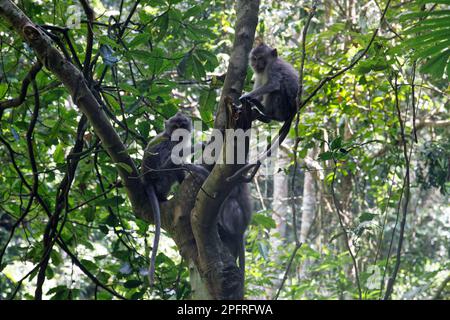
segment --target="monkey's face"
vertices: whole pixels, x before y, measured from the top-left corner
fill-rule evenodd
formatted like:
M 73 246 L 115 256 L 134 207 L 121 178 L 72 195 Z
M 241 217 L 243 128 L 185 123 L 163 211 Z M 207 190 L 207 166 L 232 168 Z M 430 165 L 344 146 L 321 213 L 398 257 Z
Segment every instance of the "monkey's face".
M 186 116 L 181 112 L 178 112 L 176 115 L 167 120 L 166 119 L 165 125 L 166 131 L 168 134 L 172 134 L 176 129 L 184 129 L 190 132 L 192 128 L 192 126 L 191 119 Z
M 255 73 L 263 73 L 267 66 L 273 62 L 277 57 L 277 53 L 276 49 L 273 49 L 265 44 L 261 44 L 250 52 L 250 64 Z

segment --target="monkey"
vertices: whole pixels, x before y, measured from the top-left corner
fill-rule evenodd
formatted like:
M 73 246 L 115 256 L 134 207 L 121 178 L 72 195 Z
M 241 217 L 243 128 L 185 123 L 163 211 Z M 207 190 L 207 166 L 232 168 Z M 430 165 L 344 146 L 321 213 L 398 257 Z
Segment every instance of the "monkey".
M 159 201 L 167 201 L 167 197 L 173 184 L 177 182 L 181 183 L 185 177 L 185 172 L 182 170 L 171 170 L 177 167 L 170 161 L 172 150 L 179 142 L 177 141 L 171 141 L 172 133 L 177 129 L 184 129 L 191 133 L 192 129 L 192 124 L 190 119 L 181 112 L 178 112 L 177 114 L 165 121 L 165 130 L 159 134 L 150 141 L 145 150 L 141 170 L 145 183 L 154 185 L 156 195 Z M 188 141 L 183 141 L 183 143 L 188 143 Z
M 250 222 L 252 214 L 252 206 L 250 197 L 249 186 L 245 183 L 240 183 L 234 187 L 219 209 L 218 220 L 218 227 L 219 235 L 223 243 L 227 247 L 234 258 L 238 259 L 240 271 L 244 274 L 245 272 L 245 243 L 244 234 Z
M 172 149 L 179 142 L 171 140 L 172 133 L 177 129 L 181 128 L 190 131 L 192 130 L 192 125 L 190 119 L 186 117 L 183 113 L 179 112 L 176 115 L 165 121 L 165 129 L 150 141 L 145 148 L 141 168 L 141 174 L 147 195 L 152 205 L 152 209 L 154 213 L 155 232 L 150 261 L 149 274 L 149 282 L 151 287 L 154 281 L 155 263 L 158 248 L 161 229 L 161 222 L 159 202 L 167 201 L 167 196 L 173 184 L 177 182 L 181 183 L 185 176 L 183 171 L 179 170 L 169 170 L 174 168 L 173 164 L 170 160 Z M 168 171 L 157 171 L 166 169 Z
M 245 271 L 245 233 L 250 223 L 252 215 L 252 205 L 249 188 L 246 183 L 240 183 L 233 187 L 230 193 L 225 199 L 219 208 L 218 219 L 218 230 L 219 236 L 225 246 L 226 246 L 233 257 L 238 260 L 240 270 L 244 275 Z M 203 164 L 203 167 L 207 169 L 209 173 L 214 166 Z M 199 182 L 203 183 L 207 176 L 201 175 L 199 176 L 204 179 Z
M 161 224 L 159 202 L 167 201 L 167 197 L 172 187 L 176 182 L 181 183 L 185 177 L 185 171 L 193 171 L 207 178 L 209 172 L 202 167 L 191 164 L 182 164 L 177 165 L 172 162 L 171 157 L 172 151 L 174 147 L 181 143 L 185 146 L 190 141 L 171 141 L 172 134 L 178 129 L 185 129 L 190 133 L 192 129 L 191 119 L 181 112 L 179 112 L 165 122 L 165 129 L 150 141 L 145 148 L 141 168 L 141 175 L 146 193 L 152 206 L 154 214 L 155 226 L 155 233 L 149 268 L 149 281 L 151 286 L 154 281 L 155 261 L 159 243 Z
M 298 81 L 298 74 L 292 65 L 279 58 L 277 50 L 263 43 L 261 43 L 252 49 L 249 55 L 250 64 L 255 76 L 253 91 L 243 95 L 238 99 L 243 103 L 250 103 L 252 106 L 252 120 L 258 120 L 267 123 L 272 120 L 281 121 L 285 121 L 293 117 L 297 109 L 297 104 L 296 100 L 299 86 Z
M 10 231 L 12 230 L 15 223 L 14 219 L 9 215 L 10 214 L 5 213 L 4 214 L 0 216 L 0 228 L 4 228 L 6 231 Z
M 245 273 L 245 233 L 251 220 L 252 214 L 252 205 L 249 188 L 246 183 L 240 183 L 233 187 L 230 193 L 224 200 L 219 209 L 217 224 L 219 236 L 225 246 L 226 246 L 233 257 L 238 260 L 239 268 L 244 275 Z M 201 179 L 197 182 L 202 184 L 214 166 L 212 165 L 203 164 L 202 167 L 209 173 L 206 175 L 198 172 Z

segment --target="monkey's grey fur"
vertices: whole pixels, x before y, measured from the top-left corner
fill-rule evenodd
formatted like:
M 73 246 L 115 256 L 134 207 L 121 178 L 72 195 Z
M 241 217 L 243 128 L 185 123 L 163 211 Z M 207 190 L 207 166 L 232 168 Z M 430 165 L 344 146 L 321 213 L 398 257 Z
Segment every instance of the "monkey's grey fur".
M 239 266 L 243 274 L 245 273 L 245 241 L 244 236 L 249 224 L 250 224 L 252 213 L 252 205 L 249 187 L 247 183 L 240 183 L 235 185 L 230 193 L 224 201 L 219 209 L 218 218 L 218 230 L 221 240 L 228 249 L 233 257 L 239 261 Z M 204 165 L 205 171 L 209 172 L 214 167 L 210 165 Z M 201 183 L 207 178 L 208 174 L 205 175 L 200 172 L 198 172 L 202 178 Z
M 218 226 L 219 234 L 223 242 L 233 256 L 235 258 L 239 258 L 239 266 L 242 272 L 245 273 L 245 245 L 244 234 L 250 222 L 252 213 L 252 207 L 249 189 L 248 185 L 245 183 L 240 183 L 234 187 L 230 194 L 224 201 L 220 209 L 218 217 Z
M 177 141 L 171 141 L 171 136 L 174 131 L 179 128 L 188 130 L 190 132 L 192 129 L 192 124 L 190 119 L 179 111 L 176 115 L 165 121 L 165 130 L 159 134 L 149 142 L 145 150 L 141 170 L 145 183 L 154 185 L 156 195 L 159 201 L 166 201 L 172 185 L 177 182 L 181 183 L 185 177 L 185 170 L 177 170 L 176 167 L 170 159 L 172 150 L 179 142 Z
M 296 99 L 298 91 L 298 73 L 290 64 L 278 57 L 277 50 L 262 43 L 250 51 L 249 57 L 251 66 L 255 74 L 255 80 L 253 90 L 250 92 L 240 97 L 241 103 L 248 102 L 253 105 L 252 120 L 257 119 L 264 122 L 270 122 L 270 120 L 285 121 L 291 117 L 296 112 L 297 108 Z

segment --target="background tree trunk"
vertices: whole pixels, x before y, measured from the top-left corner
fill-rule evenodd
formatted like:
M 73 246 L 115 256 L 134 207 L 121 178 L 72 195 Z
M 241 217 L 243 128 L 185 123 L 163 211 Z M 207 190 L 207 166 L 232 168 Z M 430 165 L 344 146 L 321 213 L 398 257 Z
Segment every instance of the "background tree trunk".
M 280 252 L 287 240 L 287 222 L 286 220 L 289 216 L 290 209 L 289 202 L 289 176 L 283 169 L 288 167 L 290 160 L 286 150 L 282 148 L 278 149 L 273 175 L 272 209 L 273 207 L 272 217 L 276 224 L 276 228 L 271 233 L 271 245 L 273 249 L 272 253 L 273 259 L 277 265 L 282 265 L 280 258 Z M 281 275 L 278 278 L 274 279 L 272 286 L 266 290 L 268 296 L 273 297 L 280 286 L 282 281 Z M 274 237 L 274 233 L 279 234 Z
M 302 205 L 301 224 L 299 236 L 300 242 L 312 247 L 314 247 L 314 244 L 308 242 L 308 236 L 316 214 L 316 204 L 317 200 L 316 191 L 316 184 L 317 170 L 321 169 L 319 165 L 315 162 L 316 154 L 316 150 L 314 149 L 309 149 L 306 157 L 304 161 L 305 165 Z M 299 269 L 299 278 L 302 279 L 307 277 L 307 271 L 311 263 L 310 259 L 305 259 Z

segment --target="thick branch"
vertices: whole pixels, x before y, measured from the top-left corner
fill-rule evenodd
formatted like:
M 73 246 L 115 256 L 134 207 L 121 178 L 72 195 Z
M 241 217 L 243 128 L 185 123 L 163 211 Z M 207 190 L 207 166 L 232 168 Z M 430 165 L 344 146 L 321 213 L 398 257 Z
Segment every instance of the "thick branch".
M 237 17 L 235 31 L 235 37 L 231 56 L 219 104 L 218 111 L 215 122 L 215 128 L 222 129 L 226 128 L 225 98 L 228 96 L 232 98 L 233 102 L 237 104 L 239 96 L 241 95 L 244 85 L 247 72 L 248 62 L 248 57 L 253 44 L 255 34 L 256 26 L 258 22 L 259 0 L 253 0 L 249 1 L 237 1 L 236 8 L 236 13 Z

